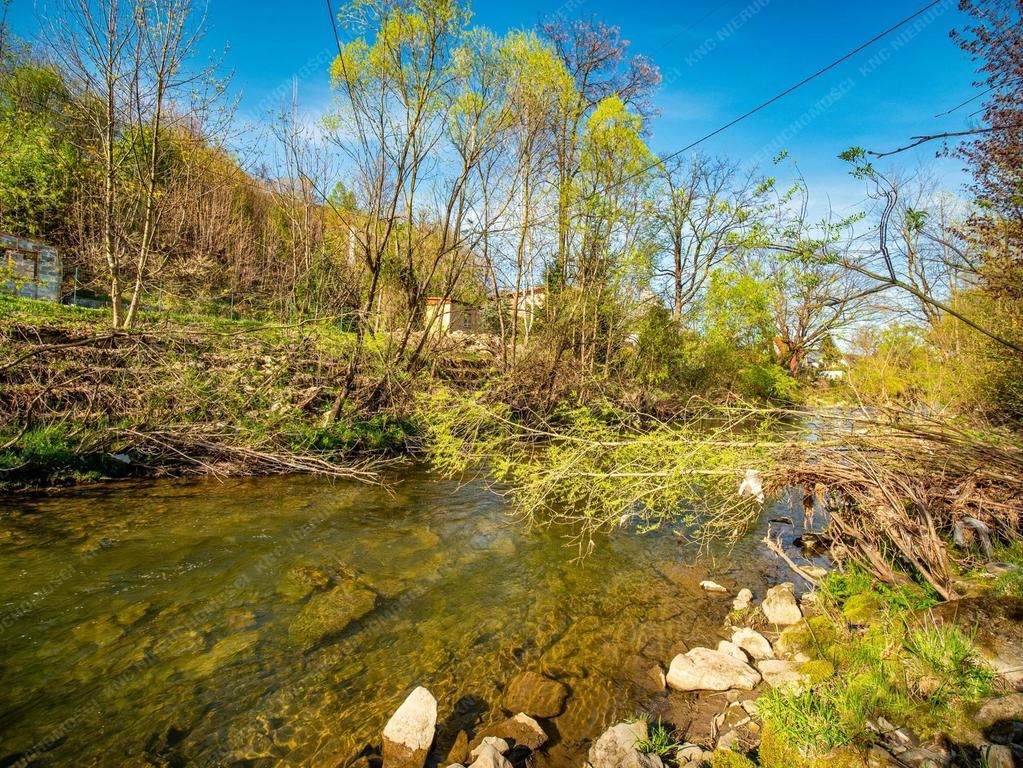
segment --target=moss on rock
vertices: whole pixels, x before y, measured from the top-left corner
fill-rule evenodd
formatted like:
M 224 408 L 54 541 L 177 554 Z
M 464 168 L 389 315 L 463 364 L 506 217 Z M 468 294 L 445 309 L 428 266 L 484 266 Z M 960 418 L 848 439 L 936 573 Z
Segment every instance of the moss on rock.
M 836 671 L 834 665 L 826 660 L 818 659 L 807 662 L 800 667 L 800 673 L 805 676 L 810 686 L 814 686 L 829 679 L 835 675 Z
M 853 626 L 867 626 L 875 622 L 879 617 L 882 607 L 882 600 L 875 592 L 865 592 L 850 597 L 842 607 L 842 613 L 845 619 Z
M 776 732 L 769 724 L 765 724 L 759 749 L 759 763 L 761 768 L 865 768 L 866 762 L 864 755 L 857 748 L 850 746 L 839 747 L 819 756 L 805 756 L 793 745 L 787 743 L 784 737 Z
M 784 630 L 776 644 L 776 649 L 783 655 L 794 656 L 801 653 L 813 658 L 822 656 L 828 648 L 834 644 L 838 638 L 838 630 L 828 617 L 823 615 L 808 618 Z
M 748 757 L 740 753 L 725 749 L 718 749 L 713 754 L 711 758 L 711 764 L 712 768 L 756 768 L 756 764 Z

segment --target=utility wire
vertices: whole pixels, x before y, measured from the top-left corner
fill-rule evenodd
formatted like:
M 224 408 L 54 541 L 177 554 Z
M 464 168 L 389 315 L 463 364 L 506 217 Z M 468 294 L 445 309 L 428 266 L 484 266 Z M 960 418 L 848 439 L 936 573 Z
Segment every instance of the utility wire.
M 668 161 L 694 148 L 763 110 L 842 64 L 900 28 L 947 0 L 933 0 L 915 12 L 889 27 L 847 53 L 769 99 L 687 145 L 630 174 L 586 195 L 585 200 L 605 194 L 610 190 L 642 175 Z M 330 15 L 336 43 L 340 54 L 342 50 L 336 20 L 332 8 L 331 0 L 325 0 Z
M 653 169 L 665 161 L 672 159 L 690 150 L 759 112 L 828 72 L 931 9 L 948 0 L 934 0 L 925 6 L 819 70 L 736 118 L 703 136 L 682 148 L 665 156 L 658 161 L 616 182 L 615 185 L 624 183 Z M 607 191 L 611 185 L 602 190 L 597 195 Z

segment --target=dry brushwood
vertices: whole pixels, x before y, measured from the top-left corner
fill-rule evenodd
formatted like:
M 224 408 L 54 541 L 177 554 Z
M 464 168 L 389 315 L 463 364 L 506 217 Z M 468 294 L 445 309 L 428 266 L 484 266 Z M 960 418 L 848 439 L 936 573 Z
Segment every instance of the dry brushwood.
M 1005 542 L 1019 538 L 1023 519 L 1023 449 L 1009 434 L 992 431 L 977 433 L 944 420 L 889 411 L 869 420 L 831 420 L 821 428 L 829 439 L 790 446 L 779 460 L 770 485 L 776 489 L 786 487 L 823 488 L 830 500 L 830 530 L 833 540 L 849 555 L 888 584 L 899 580 L 897 565 L 917 573 L 945 599 L 957 597 L 952 578 L 950 543 L 958 531 L 962 540 L 964 519 L 971 518 Z M 955 555 L 970 558 L 968 550 Z

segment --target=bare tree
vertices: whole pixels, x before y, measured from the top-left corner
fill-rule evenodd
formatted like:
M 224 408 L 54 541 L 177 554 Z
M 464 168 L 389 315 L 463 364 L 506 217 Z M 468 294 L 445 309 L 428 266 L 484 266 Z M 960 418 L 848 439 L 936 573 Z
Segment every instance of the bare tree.
M 654 215 L 659 236 L 670 262 L 658 266 L 656 276 L 670 280 L 670 299 L 674 319 L 681 324 L 689 307 L 700 294 L 711 271 L 727 257 L 741 252 L 758 220 L 757 216 L 763 194 L 752 173 L 742 173 L 737 165 L 724 160 L 698 155 L 692 157 L 678 157 L 658 165 L 657 176 L 661 186 Z

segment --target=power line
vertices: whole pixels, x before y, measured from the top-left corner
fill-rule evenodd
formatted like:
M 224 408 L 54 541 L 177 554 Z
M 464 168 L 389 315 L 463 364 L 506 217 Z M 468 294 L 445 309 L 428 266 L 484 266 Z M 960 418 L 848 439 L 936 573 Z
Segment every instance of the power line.
M 601 194 L 611 187 L 631 180 L 655 168 L 663 162 L 679 156 L 759 112 L 828 72 L 931 9 L 948 0 L 934 0 L 925 6 L 819 70 L 743 114 L 676 151 L 640 170 L 593 194 Z
M 681 148 L 630 174 L 586 195 L 585 200 L 591 199 L 640 176 L 657 167 L 666 161 L 677 157 L 694 148 L 763 110 L 839 66 L 900 28 L 947 0 L 933 0 L 915 12 L 877 34 L 865 42 L 808 76 L 739 116 Z M 330 15 L 336 43 L 340 54 L 342 49 L 336 21 L 332 8 L 331 0 L 325 0 Z

